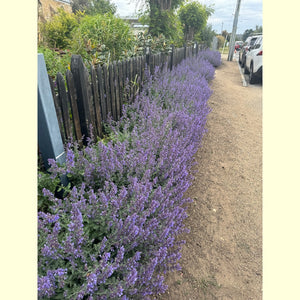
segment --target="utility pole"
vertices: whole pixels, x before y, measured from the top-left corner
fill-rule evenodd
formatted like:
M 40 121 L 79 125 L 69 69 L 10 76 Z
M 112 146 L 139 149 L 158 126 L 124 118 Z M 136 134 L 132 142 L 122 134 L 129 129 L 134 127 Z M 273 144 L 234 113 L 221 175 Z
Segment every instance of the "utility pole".
M 236 8 L 235 13 L 232 32 L 230 39 L 229 48 L 228 61 L 232 61 L 234 50 L 235 41 L 237 26 L 238 18 L 240 7 L 241 0 L 237 0 Z

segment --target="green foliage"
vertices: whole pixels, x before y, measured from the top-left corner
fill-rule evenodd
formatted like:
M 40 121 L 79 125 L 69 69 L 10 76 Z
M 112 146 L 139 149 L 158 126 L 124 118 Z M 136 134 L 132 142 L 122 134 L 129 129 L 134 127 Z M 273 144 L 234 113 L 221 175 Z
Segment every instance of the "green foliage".
M 95 0 L 91 1 L 92 5 L 86 10 L 86 14 L 90 14 L 92 15 L 99 14 L 103 14 L 108 13 L 115 14 L 116 12 L 116 5 L 112 3 L 108 0 Z
M 144 34 L 143 32 L 139 32 L 136 38 L 134 49 L 134 55 L 143 55 L 146 47 L 150 49 L 152 54 L 155 54 L 160 52 L 165 53 L 167 53 L 171 51 L 171 47 L 172 41 L 168 39 L 162 34 L 158 36 L 154 36 L 154 37 L 149 34 Z
M 165 0 L 145 0 L 148 8 L 145 12 L 141 19 L 142 23 L 149 25 L 148 33 L 153 37 L 163 35 L 168 39 L 172 40 L 177 44 L 182 38 L 182 27 L 179 20 L 177 14 L 176 16 L 175 11 L 184 0 L 163 1 Z
M 59 72 L 63 74 L 65 74 L 66 70 L 71 67 L 70 66 L 71 58 L 71 54 L 70 50 L 67 50 L 61 54 L 60 53 L 56 51 L 43 46 L 39 46 L 41 47 L 38 47 L 38 53 L 42 53 L 44 56 L 45 61 L 47 70 L 49 75 L 54 78 L 57 74 Z
M 74 33 L 71 45 L 73 53 L 80 54 L 88 63 L 97 64 L 105 62 L 108 63 L 112 61 L 120 59 L 125 52 L 130 50 L 133 46 L 134 38 L 130 30 L 130 26 L 124 21 L 110 14 L 106 14 L 102 15 L 97 15 L 91 16 L 87 15 L 82 18 L 79 27 Z
M 163 35 L 168 39 L 174 41 L 174 43 L 179 43 L 182 39 L 183 32 L 182 30 L 182 26 L 178 17 L 172 9 L 168 10 L 163 10 L 158 7 L 153 5 L 152 10 L 148 11 L 144 16 L 142 20 L 143 24 L 149 24 L 149 29 L 148 31 L 151 36 L 156 37 Z
M 79 19 L 82 14 L 79 13 L 77 14 L 65 12 L 62 8 L 59 8 L 57 14 L 51 19 L 45 23 L 40 23 L 40 30 L 44 44 L 51 48 L 55 48 L 64 49 L 69 47 L 72 37 L 72 31 L 79 26 Z
M 41 211 L 48 212 L 48 209 L 51 204 L 51 202 L 49 199 L 49 197 L 45 197 L 43 193 L 43 188 L 47 189 L 54 194 L 56 190 L 57 192 L 60 186 L 60 182 L 59 178 L 51 178 L 50 174 L 43 172 L 39 171 L 38 174 L 38 210 Z
M 200 32 L 206 25 L 208 17 L 210 13 L 211 12 L 207 11 L 207 7 L 203 5 L 202 5 L 198 2 L 195 1 L 187 3 L 180 8 L 179 12 L 179 16 L 181 21 L 184 26 L 184 36 L 186 41 L 194 39 L 194 35 Z
M 256 29 L 255 30 L 251 29 L 246 29 L 242 36 L 242 40 L 244 41 L 251 35 L 259 34 L 262 33 L 263 29 L 262 26 L 260 26 L 256 25 Z
M 72 11 L 75 12 L 79 11 L 84 12 L 89 15 L 101 14 L 110 13 L 115 14 L 116 10 L 116 5 L 112 3 L 108 0 L 73 0 L 71 1 Z
M 218 42 L 217 46 L 218 50 L 220 47 L 223 47 L 225 40 L 224 36 L 220 35 L 217 35 Z
M 198 35 L 197 34 L 195 40 L 198 41 L 200 40 L 201 41 L 207 46 L 205 47 L 210 47 L 214 36 L 216 35 L 215 31 L 213 30 L 211 25 L 207 25 Z
M 230 40 L 230 34 L 225 30 L 223 30 L 221 34 L 224 38 L 225 39 L 226 39 L 228 43 Z

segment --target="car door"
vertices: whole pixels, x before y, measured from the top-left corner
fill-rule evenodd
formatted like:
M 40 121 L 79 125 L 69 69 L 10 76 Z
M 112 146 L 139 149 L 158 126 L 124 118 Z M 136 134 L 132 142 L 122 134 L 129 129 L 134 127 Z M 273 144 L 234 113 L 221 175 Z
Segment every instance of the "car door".
M 255 57 L 257 50 L 260 46 L 262 39 L 262 37 L 258 37 L 255 41 L 253 45 L 249 48 L 249 50 L 246 55 L 246 60 L 245 67 L 246 67 L 248 71 L 250 68 L 251 60 L 252 62 L 254 58 L 255 60 Z

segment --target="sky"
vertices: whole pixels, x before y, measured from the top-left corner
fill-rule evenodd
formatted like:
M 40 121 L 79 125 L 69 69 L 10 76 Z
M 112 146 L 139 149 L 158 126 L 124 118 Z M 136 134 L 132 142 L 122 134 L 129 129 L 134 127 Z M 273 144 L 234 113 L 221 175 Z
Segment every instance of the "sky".
M 212 25 L 212 29 L 217 33 L 220 33 L 223 29 L 230 33 L 232 31 L 234 15 L 236 7 L 237 0 L 201 0 L 200 3 L 208 6 L 212 6 L 215 11 L 212 16 L 208 20 L 208 24 Z M 256 25 L 261 26 L 263 21 L 262 2 L 264 0 L 241 0 L 237 29 L 237 33 L 240 34 L 244 33 L 246 29 L 255 29 Z M 142 0 L 110 0 L 117 5 L 117 14 L 122 17 L 127 16 L 131 16 L 135 14 L 141 6 Z

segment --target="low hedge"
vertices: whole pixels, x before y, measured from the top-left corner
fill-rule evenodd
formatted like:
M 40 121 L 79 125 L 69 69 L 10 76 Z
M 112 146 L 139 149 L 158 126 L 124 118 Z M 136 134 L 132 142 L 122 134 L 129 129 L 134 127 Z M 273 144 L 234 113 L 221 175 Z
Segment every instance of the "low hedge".
M 38 213 L 38 299 L 149 299 L 159 293 L 164 293 L 167 288 L 163 278 L 167 271 L 180 269 L 180 252 L 183 242 L 178 236 L 188 231 L 183 222 L 186 217 L 186 204 L 192 201 L 183 196 L 191 183 L 192 175 L 193 156 L 201 144 L 201 140 L 206 130 L 205 123 L 210 110 L 207 102 L 212 92 L 208 82 L 214 78 L 214 66 L 220 65 L 220 53 L 207 50 L 200 53 L 197 58 L 188 58 L 171 71 L 166 71 L 149 78 L 141 93 L 133 103 L 124 107 L 122 119 L 118 122 L 111 122 L 107 126 L 108 138 L 79 149 L 76 143 L 70 142 L 66 147 L 67 158 L 64 166 L 58 166 L 54 160 L 50 160 L 50 170 L 49 181 L 56 182 L 64 173 L 68 176 L 69 184 L 59 198 L 54 188 L 45 188 L 45 174 L 39 184 L 40 200 L 44 204 Z

